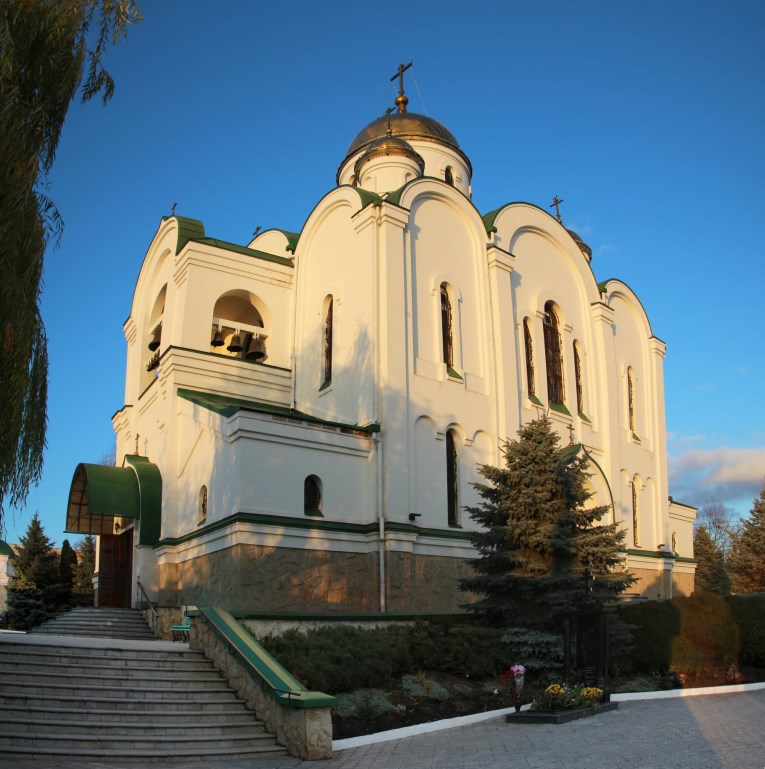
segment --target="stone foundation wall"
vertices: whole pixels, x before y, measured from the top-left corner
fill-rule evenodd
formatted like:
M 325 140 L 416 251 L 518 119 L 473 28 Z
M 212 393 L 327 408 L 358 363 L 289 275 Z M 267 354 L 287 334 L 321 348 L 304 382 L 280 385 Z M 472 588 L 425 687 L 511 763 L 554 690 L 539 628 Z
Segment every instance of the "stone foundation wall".
M 290 755 L 306 760 L 326 759 L 332 757 L 332 726 L 330 708 L 298 708 L 284 706 L 277 702 L 269 691 L 263 689 L 260 682 L 256 682 L 239 661 L 238 657 L 229 653 L 228 645 L 220 640 L 209 624 L 203 623 L 200 616 L 191 617 L 190 647 L 205 654 L 225 676 L 238 695 L 265 725 L 266 730 L 275 735 L 278 743 L 286 747 Z
M 690 596 L 694 592 L 695 586 L 695 575 L 687 573 L 675 573 L 673 576 L 673 596 L 680 595 Z
M 164 606 L 181 605 L 218 605 L 242 611 L 299 613 L 364 612 L 379 612 L 379 575 L 377 554 L 303 550 L 239 544 L 227 550 L 197 557 L 183 563 L 160 565 L 159 604 Z M 459 579 L 470 574 L 467 559 L 389 552 L 386 556 L 386 586 L 387 610 L 391 612 L 457 612 L 471 598 L 458 590 Z

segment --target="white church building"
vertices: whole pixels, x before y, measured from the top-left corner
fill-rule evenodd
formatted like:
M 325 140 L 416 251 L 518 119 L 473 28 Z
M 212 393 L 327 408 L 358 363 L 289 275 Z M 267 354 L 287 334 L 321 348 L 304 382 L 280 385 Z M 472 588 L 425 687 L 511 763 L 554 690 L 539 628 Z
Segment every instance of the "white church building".
M 465 534 L 476 525 L 463 509 L 480 501 L 474 487 L 480 465 L 502 463 L 500 444 L 533 418 L 548 414 L 564 445 L 571 444 L 588 457 L 593 505 L 609 505 L 608 517 L 626 530 L 625 567 L 639 579 L 632 590 L 650 598 L 693 592 L 692 528 L 696 509 L 672 501 L 668 491 L 663 365 L 665 350 L 636 295 L 621 281 L 596 279 L 588 246 L 556 218 L 533 204 L 512 203 L 483 214 L 471 202 L 471 162 L 450 130 L 430 117 L 409 113 L 402 83 L 395 108 L 360 130 L 340 163 L 334 186 L 317 202 L 299 233 L 267 228 L 244 246 L 209 237 L 201 221 L 174 215 L 163 218 L 143 260 L 125 330 L 127 349 L 125 404 L 113 417 L 119 468 L 82 464 L 76 468 L 68 503 L 67 531 L 99 534 L 97 602 L 103 606 L 135 604 L 137 582 L 163 607 L 212 604 L 248 613 L 455 612 L 470 598 L 457 587 L 475 554 Z

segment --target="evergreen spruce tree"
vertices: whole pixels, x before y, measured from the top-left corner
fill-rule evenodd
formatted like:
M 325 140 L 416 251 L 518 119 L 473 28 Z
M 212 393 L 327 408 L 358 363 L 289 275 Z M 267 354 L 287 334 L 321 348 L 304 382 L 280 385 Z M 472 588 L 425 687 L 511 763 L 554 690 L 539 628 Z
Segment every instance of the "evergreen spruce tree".
M 88 534 L 75 547 L 77 558 L 77 564 L 74 582 L 74 590 L 76 601 L 80 604 L 91 604 L 94 591 L 92 581 L 95 568 L 95 536 Z
M 730 581 L 721 549 L 716 545 L 706 527 L 702 525 L 697 527 L 694 533 L 694 557 L 697 561 L 695 577 L 695 592 L 709 592 L 721 595 L 727 595 L 730 591 Z
M 741 526 L 733 542 L 730 561 L 733 590 L 738 593 L 760 593 L 765 592 L 765 482 L 758 496 L 754 501 L 749 517 L 742 520 Z
M 608 512 L 608 506 L 585 507 L 590 496 L 585 487 L 587 458 L 569 447 L 560 447 L 558 437 L 547 418 L 533 421 L 519 430 L 519 440 L 506 442 L 503 448 L 505 467 L 481 466 L 480 471 L 486 482 L 475 485 L 483 499 L 480 506 L 467 508 L 471 518 L 481 525 L 481 529 L 468 535 L 480 556 L 470 562 L 476 574 L 461 581 L 461 588 L 479 596 L 478 601 L 465 607 L 492 624 L 556 634 L 560 632 L 563 618 L 586 600 L 589 605 L 598 605 L 622 592 L 635 580 L 622 567 L 625 533 L 614 524 L 599 524 Z
M 8 603 L 12 627 L 18 630 L 28 630 L 53 616 L 57 607 L 59 592 L 59 580 L 58 557 L 53 548 L 52 542 L 45 534 L 39 518 L 39 514 L 35 512 L 25 535 L 21 537 L 20 546 L 13 564 L 15 573 L 10 581 L 8 593 Z

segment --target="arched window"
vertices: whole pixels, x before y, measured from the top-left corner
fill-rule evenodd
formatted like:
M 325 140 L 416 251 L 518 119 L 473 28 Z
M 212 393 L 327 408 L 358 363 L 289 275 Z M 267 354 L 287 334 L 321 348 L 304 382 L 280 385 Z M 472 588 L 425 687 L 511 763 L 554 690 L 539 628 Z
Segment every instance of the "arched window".
M 533 358 L 533 346 L 530 320 L 525 318 L 523 324 L 525 355 L 528 395 L 531 396 L 535 395 L 535 382 Z
M 636 431 L 635 397 L 634 384 L 634 371 L 630 366 L 627 371 L 627 389 L 628 411 L 628 422 L 629 428 L 634 434 Z
M 305 478 L 304 485 L 304 514 L 310 516 L 323 517 L 322 506 L 322 483 L 320 478 L 315 475 L 310 475 Z
M 442 351 L 444 364 L 449 368 L 453 368 L 453 326 L 452 305 L 447 284 L 443 282 L 440 287 L 441 317 Z
M 445 182 L 450 185 L 454 187 L 454 180 L 452 168 L 448 165 L 445 170 Z
M 639 520 L 638 497 L 638 489 L 639 481 L 637 476 L 634 476 L 632 484 L 632 506 L 633 528 L 633 542 L 635 547 L 639 547 Z
M 328 386 L 332 380 L 333 337 L 334 328 L 333 321 L 333 307 L 334 303 L 332 295 L 328 295 L 325 299 L 324 306 L 324 334 L 323 377 L 322 388 Z
M 551 301 L 545 303 L 544 314 L 544 337 L 548 395 L 549 403 L 564 404 L 564 389 L 561 344 L 558 318 Z
M 459 481 L 458 458 L 458 441 L 456 433 L 453 429 L 449 429 L 446 434 L 447 501 L 448 521 L 448 525 L 453 526 L 459 526 Z
M 574 360 L 575 376 L 576 392 L 577 410 L 580 414 L 584 412 L 584 398 L 583 381 L 581 357 L 579 347 L 579 343 L 575 341 L 573 346 Z

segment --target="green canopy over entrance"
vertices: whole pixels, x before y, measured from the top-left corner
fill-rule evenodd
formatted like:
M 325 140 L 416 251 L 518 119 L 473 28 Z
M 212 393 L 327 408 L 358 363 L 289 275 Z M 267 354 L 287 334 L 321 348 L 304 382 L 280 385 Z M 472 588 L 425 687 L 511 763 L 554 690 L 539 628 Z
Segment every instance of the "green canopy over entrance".
M 126 454 L 123 467 L 118 467 L 81 463 L 76 468 L 70 489 L 67 508 L 66 532 L 101 535 L 114 534 L 116 520 L 127 518 L 140 520 L 138 544 L 152 546 L 158 543 L 160 534 L 162 483 L 159 468 L 144 457 Z

